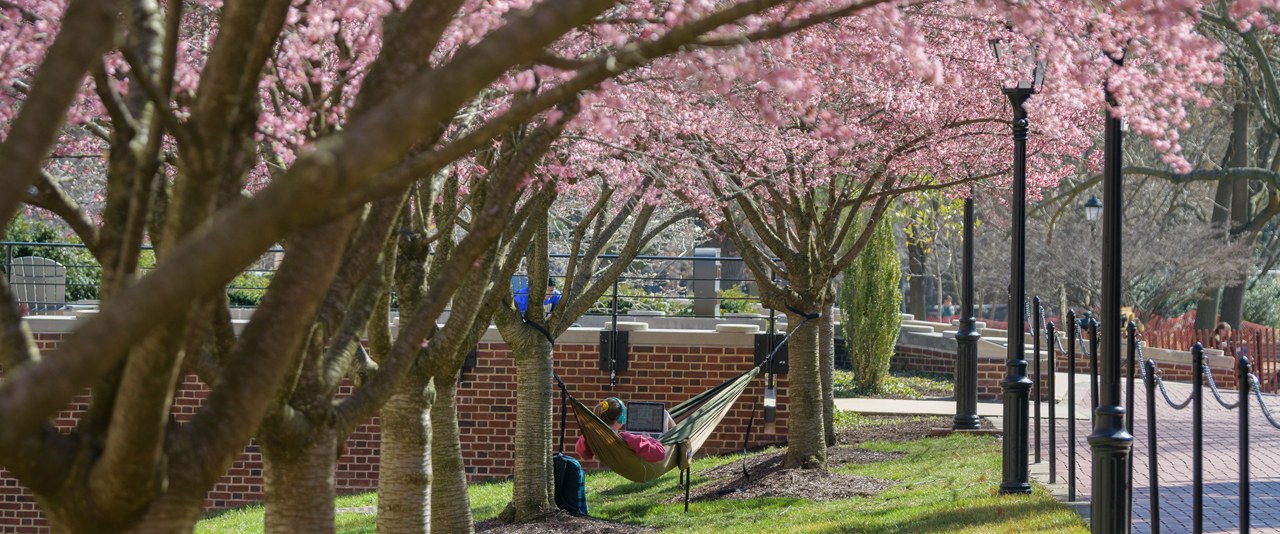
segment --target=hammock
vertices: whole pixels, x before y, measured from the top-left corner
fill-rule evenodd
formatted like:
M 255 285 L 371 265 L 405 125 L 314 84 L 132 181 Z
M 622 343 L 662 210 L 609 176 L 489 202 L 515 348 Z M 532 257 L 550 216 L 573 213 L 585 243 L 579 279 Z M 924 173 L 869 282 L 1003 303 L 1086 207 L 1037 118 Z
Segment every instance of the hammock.
M 677 467 L 687 473 L 692 456 L 703 444 L 753 378 L 757 376 L 765 362 L 771 361 L 777 351 L 809 320 L 819 318 L 822 314 L 807 314 L 786 304 L 787 309 L 803 316 L 802 320 L 759 365 L 733 378 L 687 400 L 668 411 L 674 419 L 684 418 L 658 440 L 666 450 L 666 458 L 657 462 L 647 462 L 631 449 L 620 436 L 589 409 L 569 394 L 566 386 L 553 370 L 553 375 L 562 392 L 562 412 L 560 449 L 563 454 L 565 427 L 565 411 L 563 405 L 566 400 L 572 403 L 574 415 L 585 441 L 599 460 L 613 471 L 633 482 L 648 483 Z M 554 346 L 555 340 L 545 328 L 526 319 L 525 323 L 538 330 Z M 686 513 L 688 508 L 688 491 L 691 484 L 682 477 L 686 492 Z
M 587 407 L 572 397 L 568 396 L 581 431 L 587 444 L 598 459 L 613 471 L 633 482 L 646 483 L 653 481 L 674 468 L 686 469 L 692 456 L 703 444 L 750 382 L 760 372 L 760 367 L 753 368 L 682 403 L 670 410 L 673 419 L 686 416 L 658 440 L 666 448 L 666 458 L 657 462 L 647 462 L 634 452 L 618 434 Z

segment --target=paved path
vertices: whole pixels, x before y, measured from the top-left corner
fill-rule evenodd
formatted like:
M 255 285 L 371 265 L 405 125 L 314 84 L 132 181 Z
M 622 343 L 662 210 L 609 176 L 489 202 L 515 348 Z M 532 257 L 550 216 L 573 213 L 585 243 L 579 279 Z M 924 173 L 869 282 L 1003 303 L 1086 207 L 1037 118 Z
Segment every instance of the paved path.
M 847 410 L 869 415 L 906 415 L 954 416 L 956 412 L 955 399 L 950 397 L 915 400 L 850 398 L 835 398 L 835 409 Z M 977 414 L 982 417 L 1003 417 L 1003 404 L 999 402 L 978 402 L 977 407 Z M 1057 373 L 1055 380 L 1056 398 L 1065 398 L 1068 373 Z M 1064 420 L 1067 416 L 1065 410 L 1057 410 L 1054 417 Z M 1041 409 L 1044 417 L 1048 416 L 1048 402 L 1042 402 Z M 1076 415 L 1078 419 L 1087 419 L 1088 414 L 1083 412 Z
M 1238 412 L 1225 410 L 1205 387 L 1203 450 L 1204 476 L 1204 532 L 1239 532 L 1239 463 Z M 1192 409 L 1173 410 L 1157 392 L 1157 447 L 1161 533 L 1192 532 Z M 1255 397 L 1250 396 L 1250 512 L 1251 532 L 1280 533 L 1280 430 L 1271 426 L 1259 410 Z M 1147 430 L 1145 390 L 1139 381 L 1135 392 L 1134 449 L 1134 533 L 1152 533 L 1148 469 L 1150 456 L 1149 437 Z M 1092 425 L 1087 421 L 1077 421 L 1077 464 L 1076 477 L 1079 499 L 1088 500 L 1090 492 L 1091 453 L 1086 440 Z M 1058 477 L 1067 477 L 1067 429 L 1063 420 L 1057 424 L 1058 444 Z M 1086 377 L 1077 386 L 1077 412 L 1088 413 L 1091 402 Z M 1167 383 L 1169 394 L 1175 402 L 1190 398 L 1192 387 L 1188 384 Z M 1280 396 L 1266 395 L 1269 406 L 1280 409 Z M 1042 429 L 1047 463 L 1048 421 Z M 1235 402 L 1239 396 L 1234 392 L 1224 392 L 1224 400 Z M 1057 407 L 1065 412 L 1065 402 Z
M 1239 462 L 1238 412 L 1225 410 L 1205 387 L 1203 444 L 1204 486 L 1203 514 L 1205 533 L 1239 532 Z M 1181 411 L 1172 409 L 1157 392 L 1157 418 L 1160 531 L 1167 534 L 1192 532 L 1192 415 L 1190 407 Z M 1271 426 L 1259 410 L 1255 397 L 1250 396 L 1250 532 L 1280 534 L 1280 430 Z M 1147 428 L 1145 389 L 1139 381 L 1135 394 L 1133 533 L 1152 533 L 1149 473 L 1150 451 Z M 1086 438 L 1091 431 L 1088 375 L 1077 376 L 1076 394 L 1077 404 L 1076 416 L 1077 500 L 1089 501 L 1092 457 Z M 837 408 L 861 412 L 930 415 L 954 415 L 954 399 L 938 399 L 911 401 L 868 399 L 836 399 Z M 1057 381 L 1057 464 L 1059 481 L 1067 478 L 1067 407 L 1065 400 L 1067 381 L 1061 372 Z M 1046 408 L 1041 431 L 1044 465 L 1032 466 L 1032 473 L 1047 471 L 1049 425 Z M 1173 401 L 1180 402 L 1190 397 L 1192 388 L 1189 384 L 1165 383 Z M 1002 416 L 1002 405 L 997 403 L 979 403 L 979 415 L 990 417 Z M 1280 411 L 1280 396 L 1264 395 L 1274 414 Z M 1224 399 L 1233 403 L 1238 399 L 1238 393 L 1224 391 Z M 1054 486 L 1055 493 L 1065 495 L 1065 488 Z

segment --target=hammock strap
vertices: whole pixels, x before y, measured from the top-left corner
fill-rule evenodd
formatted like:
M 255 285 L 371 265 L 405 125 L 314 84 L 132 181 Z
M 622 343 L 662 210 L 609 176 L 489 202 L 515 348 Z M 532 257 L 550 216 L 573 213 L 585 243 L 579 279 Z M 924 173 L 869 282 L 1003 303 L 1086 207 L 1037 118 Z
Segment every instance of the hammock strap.
M 807 321 L 822 317 L 822 313 L 812 314 L 807 314 L 793 307 L 788 304 L 784 303 L 785 307 L 789 310 L 804 317 L 798 326 L 784 337 L 783 341 L 778 344 L 771 353 L 762 360 L 759 366 L 763 366 L 768 363 L 771 364 L 776 353 L 786 344 L 790 337 L 801 329 Z
M 744 476 L 748 485 L 751 483 L 750 476 L 747 467 L 747 449 L 754 421 L 754 417 L 759 400 L 759 396 L 753 403 L 751 415 L 746 433 L 744 437 L 743 450 L 744 454 L 743 467 Z
M 564 383 L 553 368 L 553 376 L 561 391 L 562 408 L 559 451 L 560 455 L 564 453 L 568 406 L 567 401 L 568 394 L 567 389 Z M 548 331 L 540 325 L 534 322 L 522 318 L 525 323 L 539 331 L 548 341 L 554 348 L 555 340 Z
M 558 376 L 555 376 L 556 380 L 561 386 L 561 398 L 562 402 L 561 413 L 561 421 L 560 436 L 559 453 L 563 456 L 565 448 L 565 440 L 568 408 L 567 399 L 567 389 L 563 385 Z
M 812 314 L 808 314 L 797 309 L 784 302 L 784 306 L 790 311 L 797 314 L 802 316 L 806 320 L 821 318 L 822 314 L 820 313 Z
M 531 326 L 543 334 L 543 335 L 552 346 L 554 346 L 555 340 L 549 332 L 543 327 L 535 322 L 524 319 L 525 323 Z
M 685 488 L 684 510 L 687 515 L 689 506 L 691 483 L 691 466 L 684 468 Z M 685 445 L 682 444 L 677 446 L 678 455 L 686 452 L 682 450 Z

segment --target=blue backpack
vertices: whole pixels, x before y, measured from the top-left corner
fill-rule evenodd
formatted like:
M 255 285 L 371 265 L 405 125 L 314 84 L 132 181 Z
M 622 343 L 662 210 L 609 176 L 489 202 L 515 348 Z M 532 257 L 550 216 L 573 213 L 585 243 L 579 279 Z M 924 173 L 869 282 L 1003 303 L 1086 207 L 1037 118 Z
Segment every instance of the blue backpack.
M 585 474 L 578 460 L 563 454 L 553 454 L 554 476 L 554 491 L 556 506 L 560 509 L 578 516 L 589 516 L 585 490 Z

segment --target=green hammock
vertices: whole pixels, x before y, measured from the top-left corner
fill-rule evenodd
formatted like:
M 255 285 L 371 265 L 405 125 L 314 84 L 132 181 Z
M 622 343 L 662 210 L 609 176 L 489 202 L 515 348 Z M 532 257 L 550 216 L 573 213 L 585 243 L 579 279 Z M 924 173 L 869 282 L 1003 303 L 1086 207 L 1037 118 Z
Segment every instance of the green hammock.
M 760 371 L 759 366 L 752 369 L 683 402 L 669 411 L 673 419 L 682 419 L 658 440 L 666 448 L 666 458 L 657 462 L 647 462 L 634 452 L 618 434 L 587 407 L 569 395 L 574 414 L 587 445 L 602 463 L 623 477 L 638 483 L 652 482 L 675 467 L 687 469 L 690 458 L 703 444 L 750 382 Z

